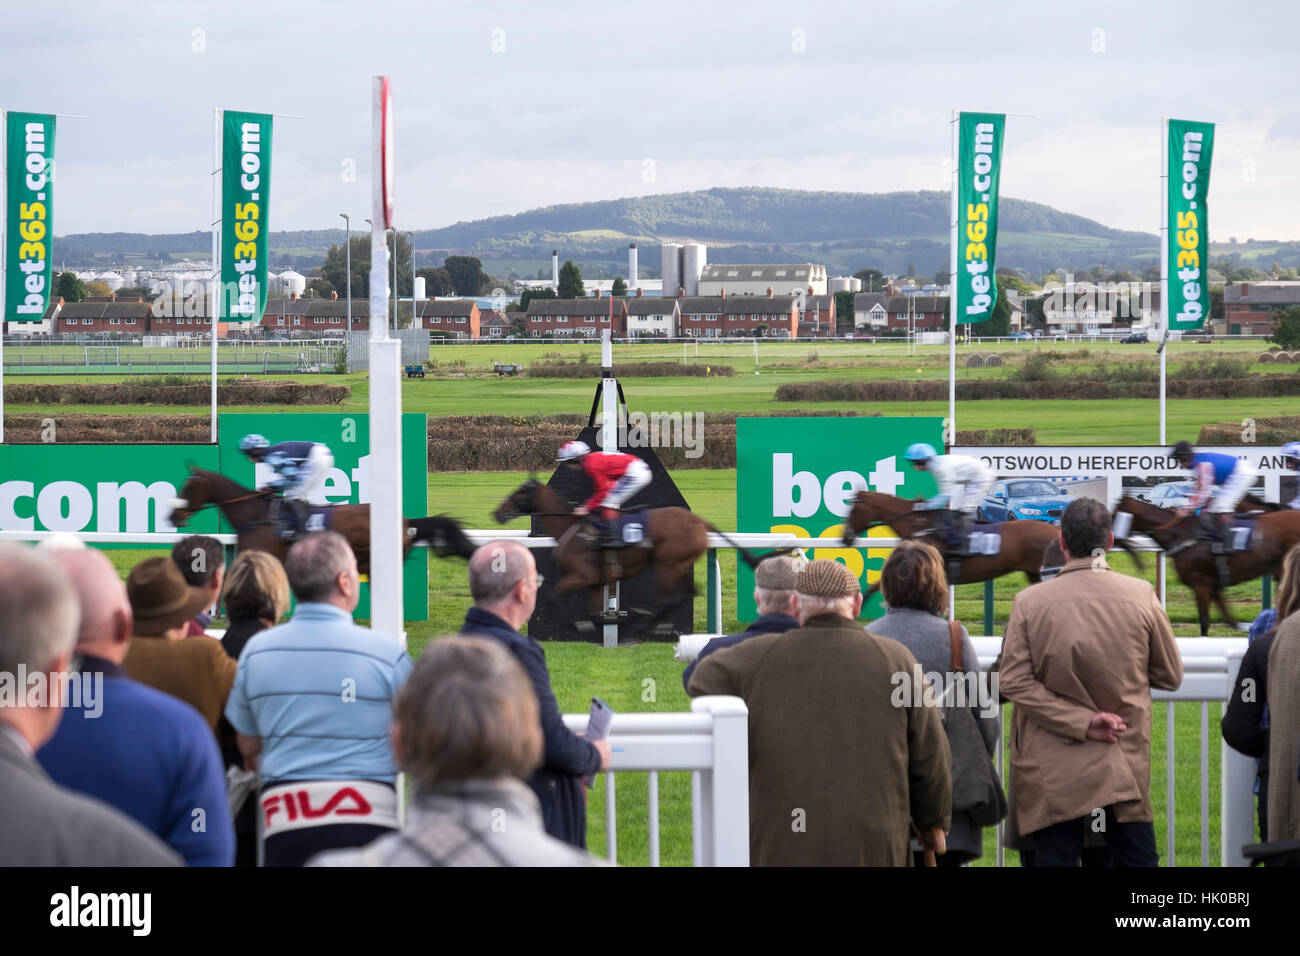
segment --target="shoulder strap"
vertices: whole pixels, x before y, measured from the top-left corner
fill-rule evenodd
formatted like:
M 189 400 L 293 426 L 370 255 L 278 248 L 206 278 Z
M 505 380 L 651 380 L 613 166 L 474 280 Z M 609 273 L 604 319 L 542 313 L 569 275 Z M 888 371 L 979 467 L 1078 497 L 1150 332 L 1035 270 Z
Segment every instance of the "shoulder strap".
M 957 673 L 964 671 L 963 650 L 963 642 L 960 623 L 954 619 L 949 621 L 949 627 L 952 663 L 953 671 Z

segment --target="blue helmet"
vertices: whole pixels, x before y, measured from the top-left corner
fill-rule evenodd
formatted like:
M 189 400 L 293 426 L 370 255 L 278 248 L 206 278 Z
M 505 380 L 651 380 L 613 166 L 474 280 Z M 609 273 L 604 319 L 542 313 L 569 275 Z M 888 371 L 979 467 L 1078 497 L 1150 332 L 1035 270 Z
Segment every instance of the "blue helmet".
M 1287 458 L 1300 459 L 1300 442 L 1291 442 L 1283 446 L 1282 451 L 1282 455 Z
M 918 461 L 927 460 L 936 457 L 936 450 L 930 444 L 924 443 L 915 443 L 907 448 L 905 455 L 906 459 L 910 461 Z
M 239 447 L 240 451 L 247 454 L 251 451 L 264 449 L 269 446 L 268 440 L 263 436 L 259 434 L 250 434 L 245 436 L 240 440 Z

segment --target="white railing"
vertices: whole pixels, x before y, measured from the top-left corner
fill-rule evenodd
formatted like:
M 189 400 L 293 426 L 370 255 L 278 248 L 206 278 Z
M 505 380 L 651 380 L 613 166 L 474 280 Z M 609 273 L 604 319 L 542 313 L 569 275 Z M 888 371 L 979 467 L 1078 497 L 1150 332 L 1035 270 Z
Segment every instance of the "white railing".
M 610 862 L 617 862 L 616 790 L 615 779 L 617 772 L 648 771 L 649 865 L 660 865 L 658 779 L 659 772 L 688 771 L 692 773 L 692 857 L 695 866 L 749 866 L 748 755 L 747 707 L 738 697 L 714 696 L 693 699 L 691 713 L 629 713 L 613 715 L 609 736 L 612 752 L 610 767 L 606 774 L 605 801 L 607 855 Z M 564 715 L 565 724 L 575 733 L 585 730 L 588 715 Z
M 1200 731 L 1199 738 L 1201 866 L 1208 866 L 1210 852 L 1209 797 L 1210 787 L 1209 744 L 1210 740 L 1209 705 L 1213 700 L 1225 705 L 1231 694 L 1247 644 L 1246 638 L 1190 638 L 1176 638 L 1184 669 L 1184 679 L 1177 691 L 1152 691 L 1152 700 L 1166 702 L 1165 764 L 1166 768 L 1166 865 L 1174 865 L 1176 809 L 1175 792 L 1175 703 L 1188 701 L 1200 703 Z M 1220 752 L 1220 864 L 1224 866 L 1248 866 L 1241 847 L 1255 842 L 1254 760 L 1222 743 Z M 686 662 L 694 660 L 706 642 L 717 635 L 697 634 L 681 636 L 674 652 L 675 659 Z M 1001 637 L 973 636 L 981 669 L 990 667 L 1001 651 Z M 1001 824 L 998 829 L 997 866 L 1005 865 Z M 1001 735 L 997 755 L 999 771 L 1005 784 L 1004 751 Z

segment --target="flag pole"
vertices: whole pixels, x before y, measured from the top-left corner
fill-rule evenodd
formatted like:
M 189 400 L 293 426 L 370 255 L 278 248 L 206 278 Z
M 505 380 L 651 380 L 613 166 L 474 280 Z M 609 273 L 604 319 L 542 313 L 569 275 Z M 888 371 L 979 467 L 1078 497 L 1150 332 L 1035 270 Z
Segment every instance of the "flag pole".
M 950 434 L 953 440 L 948 444 L 955 444 L 956 437 L 955 420 L 955 348 L 957 324 L 956 319 L 956 300 L 958 257 L 958 168 L 959 159 L 958 142 L 960 116 L 954 109 L 952 116 L 952 181 L 951 185 L 949 307 L 950 328 L 949 343 L 949 410 L 947 427 L 944 431 L 945 441 Z
M 209 286 L 209 303 L 208 312 L 211 323 L 210 389 L 210 441 L 215 444 L 218 440 L 217 421 L 217 337 L 220 314 L 221 254 L 221 177 L 222 173 L 221 136 L 223 112 L 220 107 L 214 107 L 213 113 L 212 216 L 212 271 Z M 171 303 L 175 307 L 175 294 Z
M 1169 295 L 1168 196 L 1168 152 L 1168 117 L 1162 117 L 1161 126 L 1162 133 L 1160 146 L 1161 164 L 1161 217 L 1159 233 L 1161 244 L 1161 267 L 1160 271 L 1161 305 L 1160 311 L 1161 335 L 1158 351 L 1160 358 L 1159 381 L 1159 442 L 1162 447 L 1167 443 L 1166 426 L 1166 384 L 1167 356 L 1166 347 L 1169 330 L 1168 313 Z

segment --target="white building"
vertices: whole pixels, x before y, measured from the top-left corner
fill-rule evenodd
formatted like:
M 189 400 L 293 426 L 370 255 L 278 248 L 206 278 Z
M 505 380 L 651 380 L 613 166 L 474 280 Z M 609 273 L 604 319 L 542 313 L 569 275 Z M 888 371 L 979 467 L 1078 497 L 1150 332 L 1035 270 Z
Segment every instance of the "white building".
M 828 290 L 828 280 L 825 266 L 809 263 L 795 264 L 719 264 L 705 265 L 699 279 L 699 296 L 737 295 L 767 295 L 769 288 L 777 295 L 801 295 L 811 287 L 815 295 L 826 295 Z
M 627 333 L 629 338 L 656 337 L 677 337 L 680 317 L 679 300 L 675 298 L 637 296 L 626 298 L 627 318 Z

